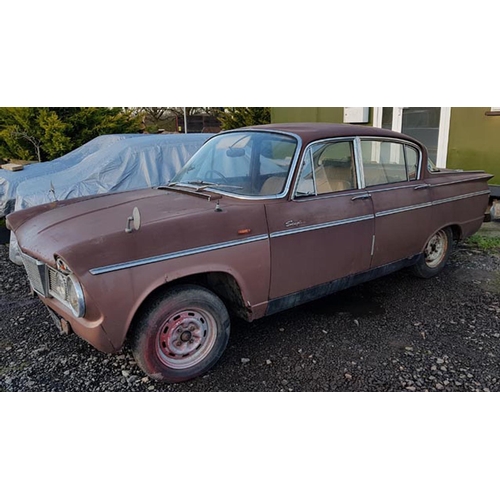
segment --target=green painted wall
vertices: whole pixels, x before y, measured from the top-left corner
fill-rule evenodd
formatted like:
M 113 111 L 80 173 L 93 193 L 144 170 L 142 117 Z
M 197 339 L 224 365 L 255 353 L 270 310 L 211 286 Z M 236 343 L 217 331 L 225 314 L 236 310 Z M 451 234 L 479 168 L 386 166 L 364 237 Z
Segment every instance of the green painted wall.
M 490 182 L 492 184 L 500 184 L 500 116 L 486 116 L 485 112 L 489 112 L 491 108 L 459 107 L 454 107 L 451 111 L 450 131 L 448 148 L 447 167 L 468 170 L 480 169 L 496 175 Z
M 278 123 L 303 122 L 322 122 L 343 123 L 343 107 L 291 107 L 271 107 L 271 123 Z
M 465 107 L 452 107 L 451 112 L 451 118 L 448 148 L 447 167 L 468 170 L 484 170 L 496 175 L 489 183 L 500 185 L 500 116 L 486 116 L 485 113 L 491 108 Z M 271 122 L 276 123 L 301 122 L 324 122 L 343 123 L 343 107 L 273 107 L 271 111 Z M 370 125 L 372 124 L 373 114 L 373 108 L 370 108 Z

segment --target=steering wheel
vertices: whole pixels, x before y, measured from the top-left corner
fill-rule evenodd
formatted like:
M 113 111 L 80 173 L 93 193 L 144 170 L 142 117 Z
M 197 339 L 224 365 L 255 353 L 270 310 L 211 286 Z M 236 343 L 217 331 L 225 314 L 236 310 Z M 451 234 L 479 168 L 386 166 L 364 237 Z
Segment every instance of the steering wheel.
M 217 176 L 222 179 L 224 183 L 229 184 L 229 182 L 227 178 L 219 171 L 214 169 L 210 169 L 212 170 L 207 171 L 205 175 L 205 180 L 209 181 L 213 181 L 215 180 L 215 176 Z

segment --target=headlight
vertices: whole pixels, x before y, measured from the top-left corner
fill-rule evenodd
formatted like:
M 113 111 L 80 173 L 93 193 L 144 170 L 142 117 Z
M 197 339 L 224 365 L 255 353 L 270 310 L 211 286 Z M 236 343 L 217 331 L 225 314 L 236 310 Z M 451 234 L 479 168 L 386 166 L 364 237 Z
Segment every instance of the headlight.
M 67 301 L 71 308 L 74 314 L 78 317 L 83 317 L 85 313 L 85 304 L 83 290 L 80 284 L 73 275 L 70 275 L 67 284 Z
M 49 294 L 63 303 L 70 309 L 76 317 L 83 317 L 85 313 L 85 303 L 83 289 L 79 282 L 73 274 L 65 274 L 58 270 L 48 267 L 49 285 Z
M 66 298 L 67 293 L 66 289 L 68 280 L 66 275 L 59 273 L 55 273 L 50 282 L 50 292 L 57 297 L 64 301 Z

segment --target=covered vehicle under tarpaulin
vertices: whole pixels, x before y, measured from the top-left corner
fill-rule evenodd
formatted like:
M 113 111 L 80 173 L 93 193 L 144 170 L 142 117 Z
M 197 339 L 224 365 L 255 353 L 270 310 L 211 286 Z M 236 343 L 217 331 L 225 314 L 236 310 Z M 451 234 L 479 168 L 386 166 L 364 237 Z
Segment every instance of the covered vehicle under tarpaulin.
M 167 183 L 181 168 L 212 134 L 157 134 L 135 136 L 108 146 L 101 151 L 82 159 L 79 163 L 64 171 L 25 181 L 18 186 L 15 203 L 15 211 L 49 202 L 100 194 L 154 187 Z M 13 234 L 11 236 L 9 254 L 11 260 L 17 264 L 21 263 L 17 242 Z
M 48 202 L 92 195 L 98 194 L 132 190 L 161 185 L 169 181 L 212 134 L 161 134 L 135 136 L 108 146 L 90 156 L 84 158 L 77 164 L 58 175 L 51 173 L 42 177 L 25 181 L 18 186 L 15 202 L 15 211 Z
M 25 165 L 23 170 L 16 172 L 0 169 L 0 218 L 4 217 L 14 210 L 15 201 L 17 189 L 20 184 L 28 180 L 38 178 L 47 175 L 54 175 L 77 165 L 84 159 L 88 158 L 115 143 L 130 138 L 137 137 L 141 137 L 141 134 L 115 134 L 99 136 L 71 152 L 61 157 L 54 160 L 40 163 L 34 163 Z

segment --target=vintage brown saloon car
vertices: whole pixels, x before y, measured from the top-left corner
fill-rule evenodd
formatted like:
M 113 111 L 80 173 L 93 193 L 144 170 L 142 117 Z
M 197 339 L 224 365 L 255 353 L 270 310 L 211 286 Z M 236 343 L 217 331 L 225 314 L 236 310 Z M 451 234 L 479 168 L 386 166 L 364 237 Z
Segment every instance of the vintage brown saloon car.
M 200 375 L 214 366 L 228 343 L 231 314 L 251 321 L 409 266 L 421 277 L 428 278 L 440 273 L 448 258 L 453 241 L 471 236 L 481 226 L 489 197 L 487 182 L 491 176 L 482 172 L 439 171 L 429 163 L 425 146 L 405 135 L 370 127 L 315 123 L 258 126 L 222 133 L 210 139 L 168 184 L 159 188 L 69 200 L 31 208 L 9 215 L 8 222 L 19 242 L 30 283 L 62 329 L 74 332 L 103 352 L 117 352 L 128 338 L 139 366 L 151 377 L 177 383 Z

